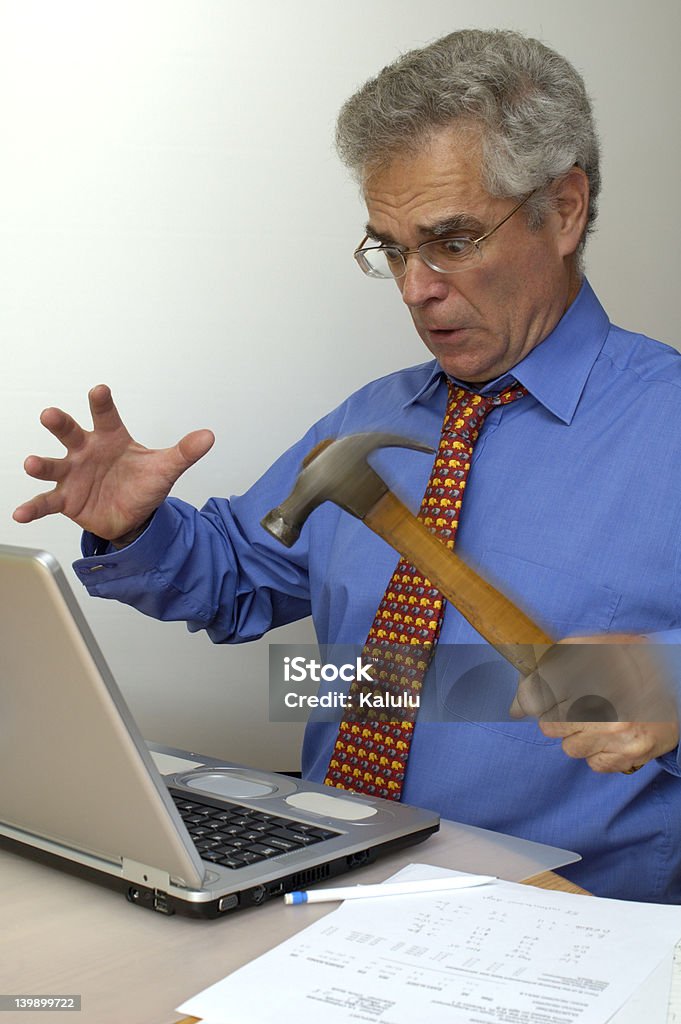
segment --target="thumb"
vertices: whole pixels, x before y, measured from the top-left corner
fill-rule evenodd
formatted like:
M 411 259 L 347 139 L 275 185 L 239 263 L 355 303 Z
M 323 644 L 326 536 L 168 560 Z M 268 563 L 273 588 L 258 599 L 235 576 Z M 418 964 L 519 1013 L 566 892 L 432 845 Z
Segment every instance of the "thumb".
M 557 709 L 557 700 L 552 690 L 538 669 L 526 676 L 519 679 L 517 690 L 509 710 L 510 718 L 521 718 L 529 715 L 537 719 L 546 714 Z
M 203 429 L 191 432 L 183 437 L 176 446 L 176 451 L 180 458 L 182 465 L 178 467 L 181 473 L 204 457 L 214 444 L 215 436 L 211 430 Z

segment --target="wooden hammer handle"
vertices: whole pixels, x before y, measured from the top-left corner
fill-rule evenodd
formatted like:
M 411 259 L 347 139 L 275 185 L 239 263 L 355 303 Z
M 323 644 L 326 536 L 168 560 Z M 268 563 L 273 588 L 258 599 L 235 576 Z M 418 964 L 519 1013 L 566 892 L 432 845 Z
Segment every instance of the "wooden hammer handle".
M 525 676 L 536 670 L 538 659 L 554 641 L 511 601 L 444 545 L 392 492 L 388 491 L 372 508 L 362 521 L 418 568 L 461 613 L 484 638 Z

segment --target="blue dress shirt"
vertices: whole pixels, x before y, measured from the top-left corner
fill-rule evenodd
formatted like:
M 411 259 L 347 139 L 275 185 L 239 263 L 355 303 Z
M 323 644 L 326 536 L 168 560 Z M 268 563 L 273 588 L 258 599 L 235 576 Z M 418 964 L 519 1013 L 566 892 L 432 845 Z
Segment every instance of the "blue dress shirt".
M 554 637 L 614 632 L 657 634 L 662 642 L 677 642 L 681 625 L 679 562 L 681 555 L 681 356 L 672 348 L 612 326 L 587 281 L 553 332 L 507 375 L 482 389 L 494 393 L 514 378 L 529 390 L 525 399 L 490 411 L 474 451 L 456 543 L 457 552 L 513 597 Z M 186 620 L 191 630 L 205 629 L 214 642 L 243 642 L 260 636 L 271 628 L 312 614 L 320 644 L 362 644 L 395 565 L 397 554 L 356 519 L 328 502 L 312 513 L 292 550 L 283 547 L 259 526 L 261 518 L 290 492 L 304 455 L 322 438 L 362 431 L 389 431 L 437 446 L 447 397 L 446 380 L 434 361 L 391 374 L 362 388 L 319 422 L 243 495 L 230 499 L 212 498 L 201 511 L 173 498 L 165 502 L 139 540 L 117 553 L 87 533 L 75 570 L 92 595 L 122 600 L 159 619 Z M 657 901 L 681 901 L 681 772 L 675 751 L 631 776 L 594 773 L 584 761 L 567 758 L 558 741 L 544 737 L 534 721 L 511 721 L 506 714 L 517 680 L 455 608 L 446 606 L 438 655 L 425 681 L 422 711 L 415 729 L 403 795 L 405 802 L 436 809 L 441 816 L 579 851 L 584 860 L 564 873 L 598 895 Z M 380 450 L 371 460 L 388 484 L 416 511 L 429 476 L 433 455 L 397 448 Z M 334 722 L 314 721 L 307 726 L 303 751 L 303 775 L 322 781 L 338 730 Z

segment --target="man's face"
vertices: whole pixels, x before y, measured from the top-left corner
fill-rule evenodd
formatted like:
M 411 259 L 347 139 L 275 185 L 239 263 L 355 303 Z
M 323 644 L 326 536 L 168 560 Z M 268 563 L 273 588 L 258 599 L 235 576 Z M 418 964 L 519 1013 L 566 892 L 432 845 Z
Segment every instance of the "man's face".
M 551 332 L 578 290 L 569 249 L 558 213 L 550 213 L 540 231 L 529 231 L 523 208 L 481 245 L 483 256 L 468 269 L 452 274 L 442 274 L 428 267 L 416 253 L 407 257 L 407 274 L 396 282 L 422 340 L 448 374 L 473 383 L 493 379 L 514 365 Z M 480 156 L 476 134 L 469 132 L 440 134 L 418 154 L 396 157 L 388 166 L 372 175 L 365 186 L 365 199 L 369 215 L 367 230 L 371 238 L 411 249 L 426 241 L 452 234 L 466 234 L 475 239 L 490 230 L 511 211 L 516 201 L 491 198 L 480 183 Z M 458 226 L 454 232 L 447 227 L 452 220 Z

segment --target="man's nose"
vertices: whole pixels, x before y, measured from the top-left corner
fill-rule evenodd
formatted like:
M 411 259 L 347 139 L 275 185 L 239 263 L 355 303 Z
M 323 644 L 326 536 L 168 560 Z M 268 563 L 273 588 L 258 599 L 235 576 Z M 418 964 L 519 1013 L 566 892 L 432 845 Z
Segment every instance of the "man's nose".
M 447 296 L 449 288 L 449 275 L 445 275 L 433 269 L 424 262 L 418 252 L 413 252 L 405 255 L 407 269 L 405 275 L 397 281 L 400 288 L 403 301 L 410 307 L 422 306 L 431 299 L 441 299 Z

